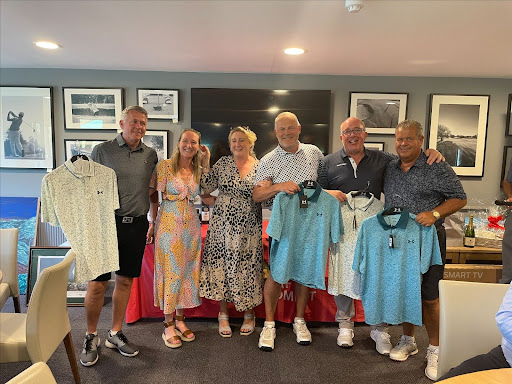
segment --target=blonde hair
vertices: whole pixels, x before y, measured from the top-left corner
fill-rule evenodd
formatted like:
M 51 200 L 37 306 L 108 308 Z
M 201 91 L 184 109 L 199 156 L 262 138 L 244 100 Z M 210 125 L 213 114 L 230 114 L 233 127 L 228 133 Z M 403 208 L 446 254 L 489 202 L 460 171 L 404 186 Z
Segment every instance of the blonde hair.
M 236 132 L 242 132 L 246 137 L 250 145 L 250 153 L 249 151 L 250 156 L 256 158 L 256 153 L 255 155 L 254 148 L 255 142 L 257 138 L 256 134 L 246 126 L 238 126 L 232 128 L 228 136 L 228 143 L 230 144 L 231 139 L 232 135 Z
M 179 150 L 178 145 L 181 140 L 184 133 L 188 132 L 192 132 L 198 136 L 198 144 L 201 145 L 201 136 L 200 132 L 190 128 L 182 130 L 182 131 L 179 137 L 178 142 L 174 151 L 170 159 L 171 163 L 171 173 L 175 176 L 177 176 L 179 171 L 179 160 L 180 154 Z M 194 171 L 193 172 L 194 181 L 199 184 L 201 175 L 201 160 L 200 162 L 201 154 L 201 150 L 199 149 L 192 161 Z
M 274 125 L 274 129 L 277 125 L 278 121 L 279 121 L 282 119 L 290 119 L 294 121 L 297 126 L 300 126 L 300 123 L 297 117 L 294 113 L 288 112 L 282 112 L 275 118 Z

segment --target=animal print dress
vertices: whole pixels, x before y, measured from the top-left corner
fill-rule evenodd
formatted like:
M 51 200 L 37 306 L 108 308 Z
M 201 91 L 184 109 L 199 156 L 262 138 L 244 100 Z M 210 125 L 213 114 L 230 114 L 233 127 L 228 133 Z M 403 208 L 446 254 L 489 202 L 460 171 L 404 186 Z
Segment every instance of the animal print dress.
M 254 202 L 252 197 L 253 185 L 258 162 L 257 159 L 249 174 L 242 180 L 234 160 L 233 156 L 224 156 L 212 168 L 210 172 L 202 175 L 201 184 L 205 194 L 219 188 L 219 195 L 213 208 L 204 248 L 200 276 L 200 296 L 217 301 L 233 302 L 237 311 L 245 311 L 259 305 L 262 301 L 262 288 L 263 284 L 262 273 L 263 250 L 262 245 L 262 213 L 261 204 Z

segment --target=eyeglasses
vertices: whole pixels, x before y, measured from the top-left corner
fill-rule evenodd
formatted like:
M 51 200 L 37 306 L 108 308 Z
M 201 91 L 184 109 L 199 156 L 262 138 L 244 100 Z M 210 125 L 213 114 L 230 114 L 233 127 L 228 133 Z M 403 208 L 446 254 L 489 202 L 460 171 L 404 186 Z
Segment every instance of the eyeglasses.
M 343 136 L 348 136 L 352 134 L 357 135 L 362 134 L 360 133 L 364 132 L 364 128 L 356 128 L 354 129 L 348 129 L 341 132 Z

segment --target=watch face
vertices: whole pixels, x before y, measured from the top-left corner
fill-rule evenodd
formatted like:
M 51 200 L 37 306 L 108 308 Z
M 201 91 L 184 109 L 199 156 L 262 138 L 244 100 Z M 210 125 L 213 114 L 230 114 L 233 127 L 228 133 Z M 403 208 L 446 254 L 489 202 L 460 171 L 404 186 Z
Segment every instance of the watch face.
M 440 218 L 440 214 L 436 211 L 432 211 L 433 215 L 436 219 L 439 219 Z

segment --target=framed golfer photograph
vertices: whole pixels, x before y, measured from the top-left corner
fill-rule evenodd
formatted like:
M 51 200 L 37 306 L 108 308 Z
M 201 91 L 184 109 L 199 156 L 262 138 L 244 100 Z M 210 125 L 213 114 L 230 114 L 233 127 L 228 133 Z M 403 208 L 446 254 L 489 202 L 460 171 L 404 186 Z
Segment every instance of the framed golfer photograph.
M 85 129 L 108 130 L 117 130 L 123 107 L 123 88 L 63 88 L 63 92 L 65 123 L 65 129 Z
M 408 93 L 368 93 L 350 92 L 349 116 L 358 118 L 364 122 L 367 132 L 375 134 L 394 134 L 398 123 L 406 119 Z
M 506 126 L 506 136 L 512 136 L 512 94 L 509 94 L 508 99 L 507 111 Z
M 69 247 L 30 247 L 28 277 L 26 301 L 28 306 L 30 298 L 38 278 L 43 270 L 48 267 L 55 265 L 64 260 L 67 253 L 70 249 Z M 84 306 L 85 296 L 87 290 L 87 282 L 81 283 L 75 283 L 75 261 L 73 261 L 69 272 L 67 292 L 67 302 L 68 306 Z
M 0 128 L 3 143 L 0 147 L 0 163 L 2 168 L 54 169 L 55 165 L 54 148 L 54 131 L 52 87 L 31 87 L 1 86 L 0 91 L 0 117 L 1 121 Z
M 93 149 L 96 145 L 105 141 L 106 140 L 91 140 L 69 139 L 64 139 L 65 149 L 65 159 L 66 161 L 70 159 L 75 155 L 85 155 L 90 158 Z
M 384 151 L 384 147 L 385 143 L 383 142 L 369 142 L 365 141 L 364 144 L 365 147 L 369 149 L 374 149 L 382 151 Z
M 146 131 L 146 132 L 142 139 L 143 143 L 152 148 L 157 152 L 159 162 L 161 160 L 168 159 L 169 155 L 168 150 L 168 131 Z
M 489 104 L 490 95 L 453 95 L 431 94 L 430 118 L 427 142 L 427 147 L 437 149 L 445 158 L 447 163 L 451 165 L 458 176 L 469 176 L 482 177 L 484 169 L 485 151 Z
M 172 120 L 174 122 L 178 122 L 178 97 L 179 91 L 167 89 L 168 90 L 154 89 L 137 89 L 138 105 L 146 109 L 148 113 L 148 119 Z

